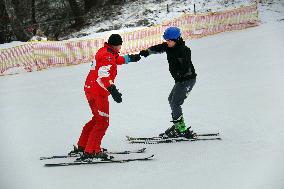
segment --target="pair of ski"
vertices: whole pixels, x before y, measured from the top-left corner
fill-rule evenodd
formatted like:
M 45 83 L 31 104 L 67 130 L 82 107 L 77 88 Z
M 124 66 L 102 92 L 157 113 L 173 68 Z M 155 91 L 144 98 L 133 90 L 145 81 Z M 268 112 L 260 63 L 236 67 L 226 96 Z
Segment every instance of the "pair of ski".
M 216 140 L 221 140 L 220 136 L 219 138 L 219 133 L 210 133 L 208 134 L 197 134 L 196 137 L 197 138 L 189 139 L 181 137 L 177 138 L 152 137 L 134 137 L 126 136 L 128 141 L 133 144 L 155 144 L 166 143 L 187 142 L 199 141 Z M 154 153 L 153 155 L 143 157 L 135 158 L 115 159 L 108 158 L 110 159 L 97 159 L 94 161 L 87 162 L 83 161 L 64 162 L 62 163 L 46 163 L 45 166 L 48 167 L 68 166 L 77 165 L 84 165 L 97 164 L 118 163 L 124 163 L 134 161 L 145 161 L 152 160 L 154 156 Z M 132 150 L 119 151 L 113 152 L 109 151 L 105 152 L 110 155 L 121 154 L 145 153 L 146 148 L 140 148 L 142 149 Z M 75 155 L 66 155 L 56 156 L 40 157 L 40 160 L 58 159 L 61 158 L 71 158 L 80 157 L 80 153 Z
M 135 158 L 116 159 L 112 156 L 109 157 L 111 158 L 98 159 L 94 159 L 94 161 L 77 161 L 77 160 L 72 162 L 52 163 L 48 163 L 44 164 L 44 166 L 49 167 L 68 166 L 77 165 L 84 165 L 97 164 L 116 163 L 124 163 L 134 161 L 144 161 L 151 160 L 154 156 L 155 155 L 150 155 L 150 156 Z M 146 148 L 142 148 L 140 149 L 134 150 L 116 151 L 114 152 L 110 151 L 105 152 L 110 155 L 123 154 L 143 153 L 145 152 Z M 68 158 L 73 158 L 80 157 L 80 154 L 75 154 L 77 155 L 68 155 L 52 156 L 40 157 L 40 160 L 44 160 Z
M 186 142 L 202 141 L 215 140 L 223 140 L 219 137 L 219 133 L 209 133 L 207 134 L 196 134 L 196 137 L 194 138 L 189 139 L 182 137 L 172 138 L 157 136 L 159 137 L 134 137 L 126 136 L 129 143 L 136 144 L 156 144 L 167 143 Z

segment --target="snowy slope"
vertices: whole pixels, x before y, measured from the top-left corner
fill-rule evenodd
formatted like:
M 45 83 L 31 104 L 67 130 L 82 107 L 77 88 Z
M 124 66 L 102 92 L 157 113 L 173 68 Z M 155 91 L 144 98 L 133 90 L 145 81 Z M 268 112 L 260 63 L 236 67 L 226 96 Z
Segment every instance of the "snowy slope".
M 251 5 L 253 1 L 249 0 L 235 0 L 234 2 L 221 0 L 217 1 L 203 0 L 193 0 L 195 1 L 187 0 L 180 1 L 166 0 L 161 1 L 153 0 L 138 0 L 136 1 L 130 1 L 124 4 L 124 6 L 120 9 L 114 9 L 113 12 L 115 13 L 105 19 L 99 19 L 94 17 L 92 24 L 79 32 L 69 35 L 74 38 L 79 35 L 81 37 L 83 33 L 88 35 L 84 38 L 88 38 L 94 33 L 102 30 L 104 31 L 109 30 L 113 28 L 125 29 L 130 28 L 147 26 L 151 26 L 164 23 L 166 21 L 171 20 L 178 17 L 184 13 L 194 13 L 194 4 L 196 13 L 212 11 L 213 12 L 231 9 L 242 6 Z M 103 12 L 109 11 L 111 10 L 103 10 Z
M 165 189 L 178 188 L 206 189 L 210 188 L 227 189 L 284 189 L 284 168 L 283 164 L 284 152 L 284 112 L 283 87 L 284 81 L 283 68 L 284 37 L 283 6 L 278 13 L 267 10 L 261 15 L 263 22 L 260 26 L 241 31 L 230 32 L 187 42 L 192 50 L 192 57 L 198 76 L 197 83 L 183 107 L 186 120 L 198 132 L 221 132 L 224 141 L 152 145 L 146 145 L 148 154 L 155 153 L 155 160 L 150 162 L 134 162 L 126 164 L 51 168 L 42 167 L 44 162 L 37 160 L 42 155 L 61 154 L 69 150 L 76 141 L 83 125 L 91 115 L 83 93 L 83 83 L 89 68 L 88 64 L 9 76 L 0 77 L 0 147 L 1 151 L 0 162 L 0 189 L 52 189 L 65 188 L 76 189 L 107 188 L 128 189 L 161 188 Z M 145 145 L 129 145 L 124 139 L 125 135 L 148 136 L 157 134 L 170 126 L 170 109 L 166 99 L 174 83 L 169 74 L 165 55 L 153 55 L 138 62 L 120 67 L 116 83 L 123 95 L 123 104 L 117 104 L 110 98 L 111 114 L 111 123 L 102 145 L 112 150 L 132 149 Z

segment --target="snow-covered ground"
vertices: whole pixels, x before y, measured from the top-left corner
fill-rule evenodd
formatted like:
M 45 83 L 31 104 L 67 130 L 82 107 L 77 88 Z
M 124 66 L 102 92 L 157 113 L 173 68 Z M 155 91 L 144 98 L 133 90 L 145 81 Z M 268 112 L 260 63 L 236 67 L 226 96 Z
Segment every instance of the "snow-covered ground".
M 155 153 L 155 160 L 147 162 L 133 162 L 125 164 L 118 164 L 49 168 L 43 167 L 44 162 L 37 159 L 41 156 L 68 152 L 79 136 L 83 125 L 92 116 L 83 94 L 83 84 L 90 65 L 86 64 L 23 74 L 0 77 L 0 147 L 1 151 L 0 162 L 0 189 L 49 189 L 68 188 L 72 189 L 111 188 L 128 189 L 161 188 L 165 189 L 178 188 L 206 189 L 210 188 L 227 189 L 284 189 L 284 126 L 284 99 L 284 73 L 284 53 L 284 7 L 261 7 L 261 26 L 240 31 L 230 32 L 186 42 L 192 50 L 192 59 L 198 75 L 197 83 L 183 107 L 186 122 L 191 124 L 195 132 L 220 132 L 223 140 L 204 142 L 150 145 L 130 145 L 125 140 L 125 135 L 142 136 L 156 135 L 170 126 L 170 109 L 166 99 L 174 83 L 169 74 L 165 55 L 153 55 L 139 62 L 120 67 L 116 83 L 123 95 L 123 103 L 117 104 L 110 98 L 111 114 L 110 126 L 103 141 L 103 146 L 111 150 L 134 149 L 143 146 L 147 147 L 147 154 Z

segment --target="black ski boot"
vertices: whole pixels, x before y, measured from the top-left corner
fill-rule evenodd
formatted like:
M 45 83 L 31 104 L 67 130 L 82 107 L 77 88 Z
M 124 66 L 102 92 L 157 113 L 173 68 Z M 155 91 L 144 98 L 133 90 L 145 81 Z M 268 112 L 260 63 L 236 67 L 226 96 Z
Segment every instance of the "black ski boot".
M 170 121 L 174 123 L 174 125 L 166 130 L 165 133 L 162 133 L 158 136 L 165 138 L 176 138 L 181 136 L 181 133 L 186 131 L 186 127 L 185 125 L 183 116 L 182 115 L 177 119 L 172 121 Z
M 100 151 L 102 152 L 94 153 L 96 152 L 92 153 L 88 153 L 84 152 L 81 156 L 82 157 L 77 158 L 76 161 L 91 162 L 94 160 L 99 160 L 97 159 L 104 160 L 108 160 L 113 158 L 113 156 L 108 156 L 108 154 L 104 152 Z
M 79 146 L 78 147 L 74 145 L 73 146 L 73 150 L 68 153 L 68 155 L 72 157 L 72 156 L 77 157 L 75 156 L 82 155 L 84 152 L 84 148 L 83 148 Z
M 173 125 L 173 126 L 169 128 L 163 133 L 159 134 L 160 137 L 165 138 L 175 138 L 179 137 L 180 133 L 179 135 L 179 131 L 175 128 L 175 125 Z
M 161 133 L 159 136 L 163 138 L 172 138 L 183 137 L 189 139 L 197 138 L 196 137 L 196 133 L 189 129 L 192 127 L 186 127 L 183 116 L 180 116 L 177 120 L 173 120 L 174 125 L 166 130 L 165 133 Z
M 194 133 L 191 129 L 190 131 L 191 127 L 188 127 L 185 131 L 180 133 L 180 137 L 183 137 L 189 139 L 196 139 L 197 137 L 196 133 Z

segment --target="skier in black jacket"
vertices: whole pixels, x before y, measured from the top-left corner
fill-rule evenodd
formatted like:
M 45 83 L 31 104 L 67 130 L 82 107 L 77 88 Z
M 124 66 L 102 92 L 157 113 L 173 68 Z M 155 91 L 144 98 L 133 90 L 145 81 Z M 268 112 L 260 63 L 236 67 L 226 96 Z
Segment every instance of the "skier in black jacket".
M 186 127 L 183 116 L 181 105 L 182 105 L 195 84 L 196 80 L 196 75 L 194 67 L 191 60 L 191 52 L 190 48 L 186 46 L 184 40 L 182 39 L 180 29 L 176 27 L 170 27 L 165 30 L 163 37 L 166 41 L 161 44 L 149 47 L 148 49 L 140 51 L 139 55 L 146 57 L 152 54 L 162 53 L 166 52 L 169 65 L 169 70 L 171 74 L 175 81 L 175 84 L 168 98 L 169 103 L 172 111 L 172 121 L 174 125 L 166 130 L 165 133 L 161 133 L 160 136 L 173 138 L 178 137 L 193 138 L 197 135 L 190 129 L 192 127 Z

